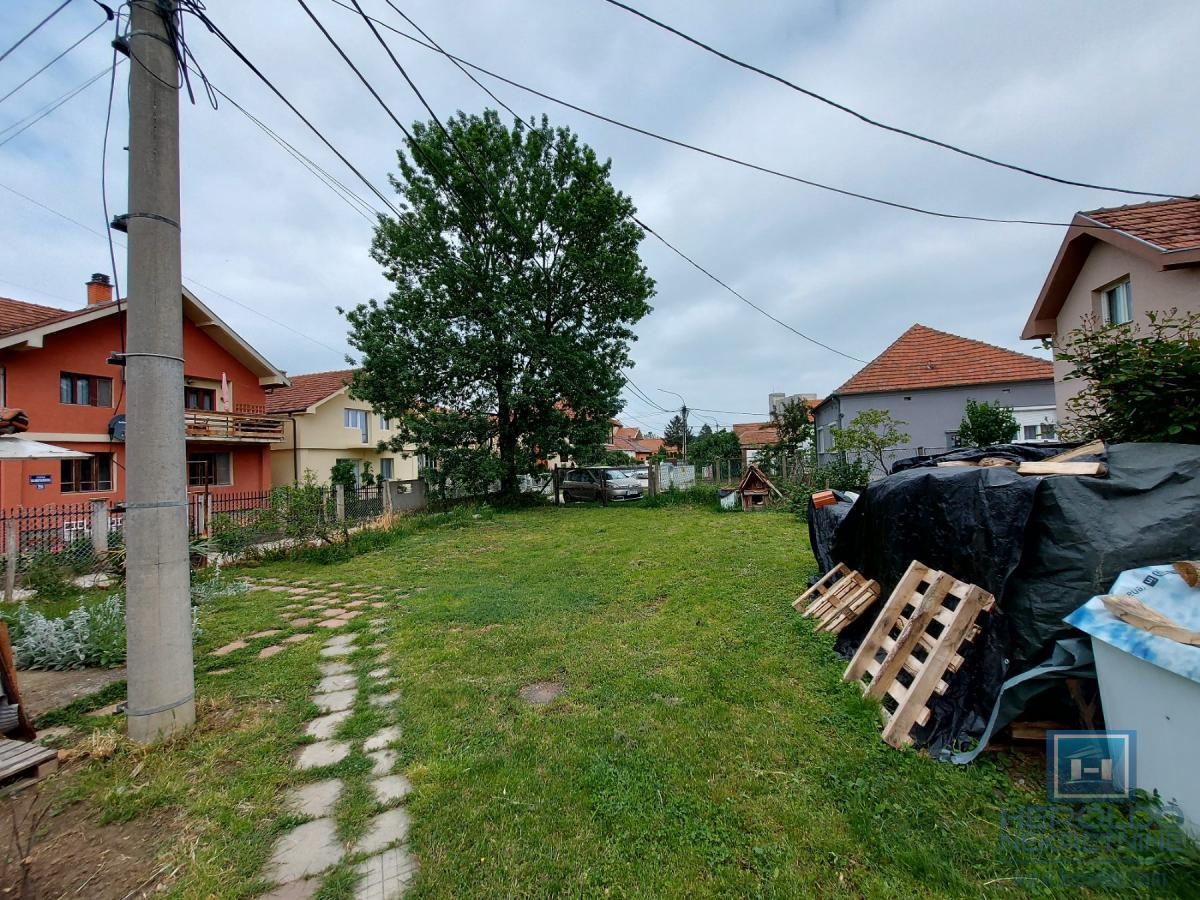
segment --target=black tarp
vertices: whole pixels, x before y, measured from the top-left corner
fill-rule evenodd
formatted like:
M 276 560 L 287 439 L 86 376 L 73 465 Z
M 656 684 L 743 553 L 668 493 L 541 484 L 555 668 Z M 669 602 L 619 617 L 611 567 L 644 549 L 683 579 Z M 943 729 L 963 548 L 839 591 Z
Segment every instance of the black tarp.
M 807 518 L 811 548 L 822 574 L 834 568 L 837 562 L 833 557 L 833 546 L 837 530 L 851 508 L 852 500 L 844 492 L 833 491 L 837 503 L 817 508 L 810 497 Z
M 886 598 L 913 559 L 989 590 L 997 599 L 996 612 L 982 618 L 983 633 L 964 655 L 967 661 L 945 695 L 930 702 L 934 715 L 927 733 L 917 736 L 932 749 L 944 748 L 966 734 L 978 734 L 991 714 L 1001 683 L 1048 658 L 1057 639 L 1076 633 L 1061 619 L 1094 595 L 1105 592 L 1121 570 L 1200 556 L 1200 445 L 1126 444 L 1108 448 L 1109 477 L 1020 476 L 1011 468 L 911 468 L 871 484 L 836 529 L 831 558 L 878 580 Z M 868 614 L 839 635 L 838 651 L 850 654 L 871 625 Z
M 1061 453 L 1072 445 L 1053 443 L 1041 443 L 1039 444 L 1009 444 L 991 445 L 982 448 L 966 447 L 934 455 L 913 456 L 898 460 L 891 467 L 892 474 L 914 468 L 936 466 L 937 462 L 958 461 L 967 461 L 974 462 L 987 457 L 1002 458 L 1016 463 L 1042 460 Z

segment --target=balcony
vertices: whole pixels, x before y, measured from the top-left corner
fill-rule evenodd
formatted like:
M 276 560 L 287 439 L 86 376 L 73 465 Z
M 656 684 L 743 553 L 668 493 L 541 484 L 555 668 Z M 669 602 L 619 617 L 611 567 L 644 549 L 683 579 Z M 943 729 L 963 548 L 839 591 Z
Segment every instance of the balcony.
M 256 413 L 235 413 L 193 410 L 186 410 L 185 415 L 185 430 L 187 440 L 222 442 L 269 443 L 282 441 L 284 432 L 284 420 Z

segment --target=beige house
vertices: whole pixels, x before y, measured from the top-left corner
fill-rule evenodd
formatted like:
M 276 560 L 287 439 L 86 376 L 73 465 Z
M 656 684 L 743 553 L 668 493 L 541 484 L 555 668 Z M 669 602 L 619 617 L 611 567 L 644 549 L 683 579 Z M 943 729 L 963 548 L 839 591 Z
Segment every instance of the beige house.
M 291 386 L 274 389 L 267 397 L 267 412 L 285 418 L 283 439 L 271 446 L 272 485 L 285 485 L 301 482 L 310 471 L 318 482 L 328 482 L 333 465 L 343 460 L 351 462 L 360 477 L 368 463 L 370 474 L 392 480 L 414 480 L 418 474 L 418 461 L 415 454 L 407 455 L 397 451 L 377 451 L 378 444 L 395 436 L 392 423 L 375 413 L 367 402 L 350 397 L 348 386 L 353 369 L 290 376 Z
M 1181 312 L 1200 311 L 1200 200 L 1185 198 L 1077 213 L 1072 221 L 1021 336 L 1025 339 L 1046 338 L 1057 340 L 1082 324 L 1090 315 L 1103 322 L 1145 322 L 1146 312 L 1177 309 Z M 1080 381 L 1063 381 L 1071 369 L 1064 361 L 1054 361 L 1055 395 L 1060 420 L 1064 417 L 1066 401 L 1083 387 Z

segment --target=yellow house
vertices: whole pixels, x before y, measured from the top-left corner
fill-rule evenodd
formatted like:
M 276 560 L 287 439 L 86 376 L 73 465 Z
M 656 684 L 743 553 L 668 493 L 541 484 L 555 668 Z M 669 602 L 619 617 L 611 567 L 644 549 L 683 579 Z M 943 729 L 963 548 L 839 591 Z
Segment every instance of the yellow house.
M 304 481 L 306 471 L 311 471 L 318 482 L 328 482 L 333 465 L 343 460 L 349 461 L 360 476 L 369 462 L 371 474 L 390 480 L 408 480 L 418 478 L 418 462 L 415 453 L 408 455 L 389 450 L 379 453 L 377 445 L 396 436 L 391 423 L 376 413 L 367 402 L 349 397 L 349 386 L 354 370 L 335 371 L 289 376 L 292 386 L 279 388 L 268 394 L 267 409 L 270 414 L 285 418 L 283 440 L 273 444 L 271 450 L 272 485 L 286 485 Z

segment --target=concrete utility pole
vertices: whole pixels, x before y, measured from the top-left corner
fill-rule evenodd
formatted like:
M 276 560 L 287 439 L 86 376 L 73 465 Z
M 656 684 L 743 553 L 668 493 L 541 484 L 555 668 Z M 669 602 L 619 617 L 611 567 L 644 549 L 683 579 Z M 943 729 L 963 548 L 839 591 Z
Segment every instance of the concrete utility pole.
M 128 731 L 130 739 L 147 744 L 169 737 L 195 722 L 194 682 L 190 596 L 184 396 L 179 169 L 179 107 L 175 50 L 168 42 L 167 18 L 176 16 L 175 0 L 132 0 L 128 43 L 135 62 L 130 65 L 130 114 L 128 244 L 128 287 L 126 494 L 125 532 L 127 553 Z
M 683 396 L 674 391 L 658 388 L 660 392 L 672 394 L 678 397 L 682 401 L 682 406 L 680 411 L 682 419 L 683 425 L 682 446 L 681 450 L 682 456 L 682 460 L 686 465 L 687 459 L 688 425 L 688 415 L 689 411 Z

